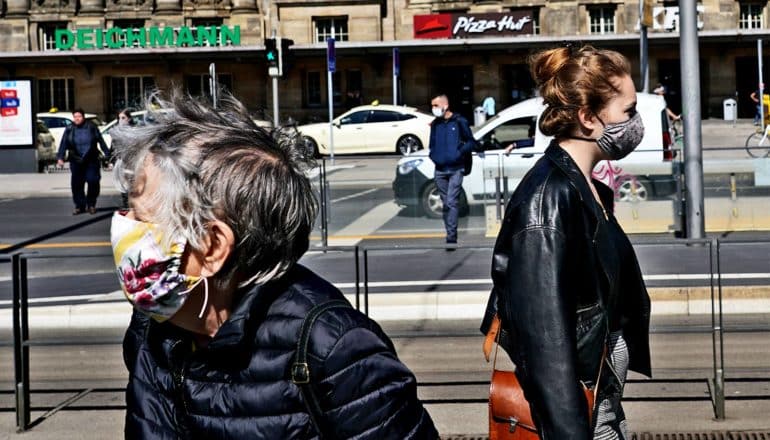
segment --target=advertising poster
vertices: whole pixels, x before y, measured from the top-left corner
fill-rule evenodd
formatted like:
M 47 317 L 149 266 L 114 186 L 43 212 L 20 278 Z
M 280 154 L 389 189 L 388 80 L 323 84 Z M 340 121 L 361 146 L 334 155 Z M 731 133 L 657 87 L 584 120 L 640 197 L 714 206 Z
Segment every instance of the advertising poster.
M 33 121 L 31 96 L 31 80 L 19 80 L 15 81 L 0 81 L 0 147 L 11 146 L 29 146 L 34 145 L 33 138 Z

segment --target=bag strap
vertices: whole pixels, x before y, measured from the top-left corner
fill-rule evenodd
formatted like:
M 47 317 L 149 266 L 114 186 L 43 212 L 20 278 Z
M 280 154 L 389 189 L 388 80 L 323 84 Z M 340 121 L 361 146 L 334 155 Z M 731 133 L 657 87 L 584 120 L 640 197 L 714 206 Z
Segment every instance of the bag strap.
M 334 308 L 351 307 L 347 301 L 343 300 L 333 300 L 316 305 L 306 314 L 301 327 L 296 351 L 290 372 L 292 382 L 298 386 L 303 397 L 310 420 L 319 436 L 322 440 L 324 437 L 320 422 L 323 415 L 319 401 L 311 385 L 311 374 L 307 363 L 308 347 L 312 327 L 321 314 L 330 309 Z
M 495 369 L 500 335 L 501 321 L 498 314 L 495 314 L 493 318 L 483 344 L 483 350 L 486 361 L 489 362 L 492 349 L 494 345 L 495 351 L 492 361 L 493 365 L 493 370 Z M 604 364 L 607 357 L 607 345 L 605 344 L 604 346 L 596 381 L 594 383 L 593 391 L 595 395 L 598 391 L 598 387 Z M 581 381 L 581 385 L 585 386 Z M 594 407 L 596 403 L 594 400 Z

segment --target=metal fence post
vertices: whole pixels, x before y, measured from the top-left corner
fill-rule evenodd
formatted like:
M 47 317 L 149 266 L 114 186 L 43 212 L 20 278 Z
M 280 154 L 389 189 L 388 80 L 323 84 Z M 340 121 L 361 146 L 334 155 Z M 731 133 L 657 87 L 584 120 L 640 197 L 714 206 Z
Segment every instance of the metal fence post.
M 16 403 L 16 414 L 17 430 L 21 432 L 25 431 L 30 423 L 29 384 L 29 348 L 26 344 L 28 338 L 27 287 L 27 261 L 19 254 L 13 254 L 12 260 L 13 308 L 13 326 L 15 395 Z
M 319 173 L 319 189 L 321 217 L 321 221 L 322 247 L 328 247 L 328 229 L 327 206 L 327 189 L 326 164 L 325 159 L 322 158 Z
M 713 371 L 713 378 L 710 382 L 712 404 L 716 420 L 725 420 L 724 361 L 724 332 L 722 310 L 722 288 L 720 254 L 720 243 L 718 239 L 711 239 L 709 257 L 710 255 L 711 286 L 711 300 Z M 714 280 L 714 252 L 716 252 L 717 295 L 715 297 Z
M 354 248 L 355 268 L 355 299 L 356 309 L 360 311 L 360 286 L 359 263 L 359 246 L 355 244 Z
M 369 292 L 368 273 L 368 249 L 363 249 L 364 269 L 364 312 L 367 317 L 369 314 L 369 305 L 368 296 Z

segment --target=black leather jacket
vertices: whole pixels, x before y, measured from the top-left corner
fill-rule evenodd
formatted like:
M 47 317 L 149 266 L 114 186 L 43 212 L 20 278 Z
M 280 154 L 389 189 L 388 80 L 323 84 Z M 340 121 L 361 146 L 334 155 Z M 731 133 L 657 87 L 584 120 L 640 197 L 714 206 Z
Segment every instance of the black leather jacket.
M 630 369 L 650 377 L 649 330 L 650 302 L 635 255 L 628 261 L 618 261 L 603 215 L 577 165 L 561 147 L 553 142 L 518 186 L 508 206 L 493 254 L 492 275 L 494 286 L 482 328 L 485 334 L 493 315 L 498 309 L 504 332 L 501 343 L 517 367 L 516 373 L 522 385 L 543 439 L 592 439 L 584 397 L 578 381 L 594 383 L 609 331 L 609 310 L 605 310 L 609 292 L 620 292 L 620 305 L 615 311 L 629 349 Z M 614 194 L 607 186 L 594 181 L 605 207 L 611 208 Z M 608 221 L 616 221 L 611 214 Z

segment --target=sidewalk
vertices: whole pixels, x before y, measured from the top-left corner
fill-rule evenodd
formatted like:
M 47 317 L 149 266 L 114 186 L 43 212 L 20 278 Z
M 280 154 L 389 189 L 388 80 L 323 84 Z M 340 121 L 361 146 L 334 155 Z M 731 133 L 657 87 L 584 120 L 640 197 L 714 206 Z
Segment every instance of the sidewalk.
M 630 429 L 637 434 L 632 439 L 676 439 L 747 438 L 758 439 L 769 438 L 764 436 L 748 436 L 747 430 L 770 434 L 770 422 L 767 417 L 770 412 L 770 401 L 728 401 L 726 405 L 727 420 L 714 421 L 710 401 L 690 402 L 625 402 L 624 407 Z M 15 432 L 15 413 L 0 413 L 0 440 L 99 440 L 123 438 L 124 410 L 79 411 L 65 410 L 54 414 L 27 432 L 19 434 Z M 443 438 L 479 440 L 487 436 L 487 404 L 441 404 L 443 405 L 425 405 Z M 739 432 L 747 436 L 735 437 L 719 436 L 709 437 L 705 433 L 720 433 Z M 644 437 L 642 433 L 659 434 L 655 437 Z M 41 412 L 32 413 L 33 420 L 40 416 Z M 684 433 L 680 436 L 670 435 L 673 433 Z
M 709 438 L 706 433 L 740 432 L 753 431 L 770 433 L 770 399 L 741 400 L 741 391 L 753 386 L 750 394 L 764 396 L 768 394 L 769 379 L 749 385 L 729 381 L 731 377 L 740 376 L 737 354 L 746 352 L 747 348 L 728 357 L 728 382 L 726 386 L 726 420 L 716 421 L 707 393 L 705 381 L 695 386 L 688 385 L 688 392 L 682 394 L 675 383 L 663 383 L 642 389 L 638 383 L 627 385 L 624 406 L 631 431 L 637 433 L 638 440 L 750 438 L 759 439 L 768 437 L 731 437 L 715 435 Z M 400 357 L 413 369 L 420 383 L 451 380 L 487 381 L 486 371 L 492 368 L 481 360 L 481 351 L 468 350 L 481 342 L 481 334 L 469 339 L 467 331 L 475 331 L 475 321 L 463 323 L 401 321 L 382 323 L 383 329 L 394 338 Z M 53 414 L 24 434 L 15 434 L 15 418 L 12 412 L 0 413 L 0 440 L 19 439 L 75 439 L 89 440 L 122 438 L 124 411 L 120 409 L 90 410 L 76 410 L 77 405 L 102 405 L 119 406 L 124 404 L 122 393 L 114 392 L 100 396 L 89 395 L 67 408 Z M 426 405 L 443 439 L 480 440 L 486 436 L 487 424 L 487 407 L 485 403 L 432 403 Z M 481 399 L 486 395 L 486 384 L 439 390 L 429 386 L 421 386 L 418 391 L 422 400 Z M 700 328 L 711 325 L 707 317 L 693 318 L 657 317 L 653 319 L 652 329 L 667 333 L 671 325 L 685 324 L 690 328 Z M 702 389 L 704 400 L 688 401 L 632 401 L 631 399 L 649 396 L 693 395 L 693 390 Z M 673 367 L 669 357 L 677 352 L 660 350 L 656 358 L 661 364 L 656 374 L 657 378 L 676 377 L 667 369 Z M 744 326 L 761 321 L 763 317 L 755 316 L 751 318 L 738 318 L 725 327 L 739 333 Z M 51 401 L 62 402 L 72 394 L 61 394 L 46 400 L 39 394 L 33 397 L 33 405 L 51 405 Z M 692 378 L 705 378 L 702 363 L 693 367 L 699 372 L 688 375 L 689 366 L 682 373 Z M 432 364 L 430 360 L 443 356 L 447 348 L 454 353 L 441 364 Z M 437 334 L 455 335 L 442 337 L 440 347 L 434 341 Z M 30 416 L 33 422 L 44 413 L 34 410 Z M 11 402 L 12 396 L 6 395 L 3 400 Z M 424 333 L 424 337 L 413 336 L 415 332 Z M 672 433 L 692 433 L 673 437 Z M 411 364 L 418 356 L 425 359 Z M 632 379 L 640 379 L 639 375 L 633 374 Z M 641 433 L 651 433 L 647 438 Z M 668 334 L 674 337 L 676 332 Z

